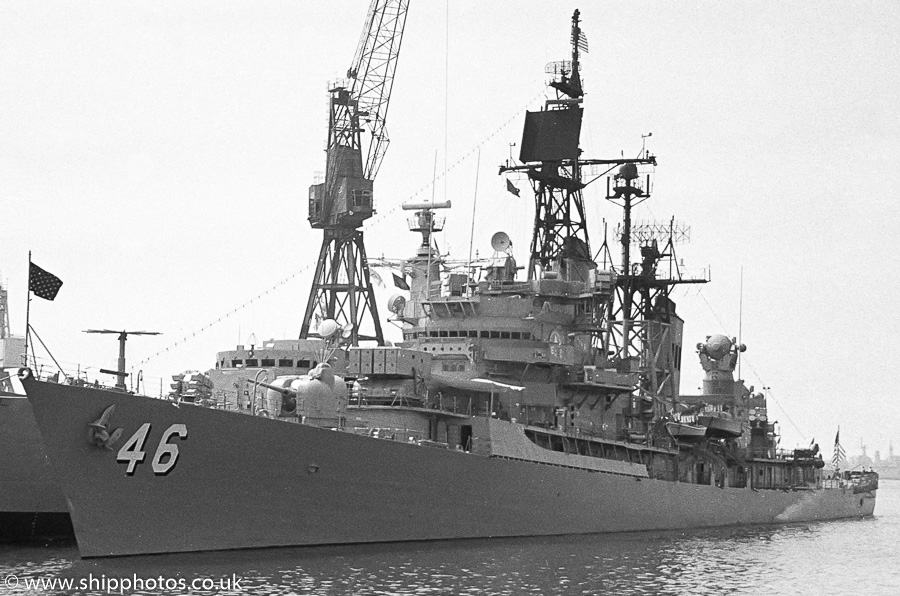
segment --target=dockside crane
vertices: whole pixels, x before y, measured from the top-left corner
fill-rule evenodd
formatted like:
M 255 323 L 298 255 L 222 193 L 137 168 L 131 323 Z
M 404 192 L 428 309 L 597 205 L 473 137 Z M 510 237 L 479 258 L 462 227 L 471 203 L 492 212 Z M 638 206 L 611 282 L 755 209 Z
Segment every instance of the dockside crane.
M 409 0 L 372 0 L 353 62 L 346 77 L 329 85 L 329 128 L 324 181 L 309 187 L 309 220 L 312 227 L 323 230 L 324 237 L 300 333 L 301 340 L 308 337 L 316 320 L 332 319 L 342 326 L 351 329 L 350 342 L 357 346 L 360 340 L 385 344 L 375 301 L 363 239 L 362 223 L 374 214 L 373 183 L 389 143 L 385 122 L 405 24 Z M 370 317 L 373 323 L 374 335 L 360 334 L 360 325 Z

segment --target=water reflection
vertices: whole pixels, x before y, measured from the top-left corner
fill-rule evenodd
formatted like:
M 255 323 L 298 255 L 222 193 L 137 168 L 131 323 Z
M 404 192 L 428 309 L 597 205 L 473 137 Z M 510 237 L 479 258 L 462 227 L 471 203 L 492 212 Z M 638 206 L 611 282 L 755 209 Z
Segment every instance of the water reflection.
M 189 581 L 199 578 L 242 578 L 237 589 L 217 588 L 190 592 L 197 594 L 289 595 L 298 594 L 386 594 L 409 595 L 450 594 L 595 594 L 599 593 L 696 594 L 760 593 L 798 594 L 858 592 L 862 581 L 868 593 L 892 593 L 900 583 L 900 569 L 892 549 L 900 535 L 897 515 L 864 520 L 768 527 L 742 527 L 681 532 L 620 534 L 380 545 L 261 550 L 80 560 L 74 545 L 0 551 L 0 572 L 69 578 L 171 578 Z M 132 590 L 136 594 L 175 594 L 179 590 Z M 85 593 L 73 589 L 66 594 Z M 22 589 L 13 594 L 30 594 Z

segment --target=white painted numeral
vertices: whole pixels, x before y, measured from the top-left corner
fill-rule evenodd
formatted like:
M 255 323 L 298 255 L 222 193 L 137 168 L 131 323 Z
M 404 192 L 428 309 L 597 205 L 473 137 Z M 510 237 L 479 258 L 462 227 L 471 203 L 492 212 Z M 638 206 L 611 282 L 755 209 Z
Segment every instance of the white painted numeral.
M 151 427 L 150 423 L 144 423 L 125 443 L 118 452 L 117 457 L 117 461 L 122 463 L 127 462 L 128 466 L 126 470 L 126 475 L 133 475 L 137 464 L 143 462 L 145 455 L 143 448 L 148 434 Z
M 187 429 L 185 424 L 178 423 L 170 426 L 163 433 L 152 461 L 152 467 L 155 475 L 166 475 L 175 465 L 179 455 L 179 446 L 168 442 L 175 434 L 181 439 L 187 439 Z M 144 446 L 151 427 L 151 423 L 144 423 L 139 428 L 122 446 L 117 455 L 117 462 L 128 463 L 126 475 L 134 475 L 137 465 L 144 462 L 146 454 Z
M 177 444 L 171 444 L 167 442 L 174 434 L 184 440 L 187 436 L 187 430 L 185 424 L 172 424 L 163 434 L 152 462 L 153 471 L 157 475 L 166 475 L 174 466 L 179 454 L 179 449 Z M 169 455 L 166 461 L 162 461 L 165 455 Z

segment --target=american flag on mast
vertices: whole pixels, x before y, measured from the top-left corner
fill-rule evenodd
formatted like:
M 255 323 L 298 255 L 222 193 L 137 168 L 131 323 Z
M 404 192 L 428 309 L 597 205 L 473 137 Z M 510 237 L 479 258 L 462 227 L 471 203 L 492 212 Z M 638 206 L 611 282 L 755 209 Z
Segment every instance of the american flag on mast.
M 841 460 L 842 461 L 845 459 L 846 455 L 844 450 L 840 444 L 839 437 L 840 432 L 838 427 L 835 439 L 833 458 L 832 459 L 832 464 L 835 469 L 839 469 Z
M 32 329 L 30 325 L 30 316 L 31 294 L 50 301 L 54 300 L 63 284 L 62 280 L 58 277 L 35 264 L 31 260 L 31 252 L 29 251 L 28 257 L 29 263 L 28 286 L 29 292 L 26 313 L 26 330 L 24 348 L 24 362 L 27 366 L 28 360 L 28 352 L 30 336 Z
M 588 47 L 588 42 L 586 37 L 584 33 L 580 30 L 578 31 L 577 44 L 578 48 L 582 50 L 583 52 L 588 53 L 589 48 Z
M 58 277 L 29 261 L 29 290 L 37 296 L 50 301 L 54 300 L 59 290 L 63 283 Z

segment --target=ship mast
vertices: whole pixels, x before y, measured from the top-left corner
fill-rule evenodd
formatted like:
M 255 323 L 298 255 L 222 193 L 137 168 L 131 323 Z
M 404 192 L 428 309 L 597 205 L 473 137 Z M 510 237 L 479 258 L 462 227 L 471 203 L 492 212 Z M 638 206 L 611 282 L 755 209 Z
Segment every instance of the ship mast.
M 500 173 L 526 173 L 534 192 L 535 214 L 528 271 L 528 280 L 550 278 L 580 282 L 592 287 L 593 295 L 587 310 L 580 318 L 579 332 L 590 335 L 592 344 L 604 361 L 608 350 L 608 320 L 611 314 L 611 304 L 609 298 L 594 281 L 597 266 L 592 258 L 582 190 L 600 176 L 585 181 L 585 167 L 626 166 L 636 169 L 637 164 L 656 164 L 655 157 L 646 153 L 634 159 L 582 159 L 579 145 L 583 110 L 583 87 L 580 72 L 580 54 L 588 49 L 587 40 L 580 27 L 580 14 L 577 9 L 572 16 L 571 35 L 571 60 L 548 63 L 545 71 L 553 77 L 548 85 L 556 90 L 556 98 L 546 100 L 544 109 L 538 112 L 527 112 L 519 159 L 523 164 L 507 163 L 500 167 Z
M 686 228 L 672 220 L 667 225 L 634 223 L 631 209 L 650 196 L 649 176 L 643 181 L 637 166 L 656 165 L 656 158 L 644 149 L 634 159 L 584 159 L 579 144 L 582 115 L 583 86 L 580 71 L 580 53 L 588 51 L 577 9 L 572 16 L 571 41 L 571 60 L 550 63 L 546 70 L 554 79 L 548 84 L 556 90 L 556 98 L 546 101 L 543 111 L 527 113 L 518 165 L 507 162 L 499 172 L 525 172 L 534 190 L 535 214 L 528 274 L 529 280 L 548 278 L 591 283 L 598 265 L 592 259 L 582 191 L 589 184 L 614 169 L 605 198 L 623 207 L 623 220 L 619 230 L 622 263 L 615 273 L 616 300 L 610 301 L 598 293 L 576 331 L 590 333 L 600 362 L 609 362 L 621 373 L 634 375 L 638 382 L 630 410 L 636 433 L 648 434 L 650 423 L 672 409 L 678 394 L 682 324 L 668 295 L 676 284 L 706 281 L 683 278 L 675 262 L 674 243 L 688 234 Z M 609 166 L 599 175 L 587 180 L 584 174 L 595 166 Z M 641 260 L 635 263 L 631 246 L 638 242 Z M 609 251 L 605 238 L 600 253 Z M 668 272 L 661 266 L 668 261 Z
M 683 284 L 706 283 L 706 277 L 693 278 L 683 275 L 675 254 L 675 245 L 689 238 L 690 228 L 672 219 L 666 223 L 632 221 L 632 208 L 651 197 L 649 174 L 642 180 L 635 164 L 624 164 L 607 181 L 607 200 L 623 208 L 623 219 L 617 231 L 621 247 L 621 261 L 616 277 L 616 297 L 608 326 L 607 345 L 622 371 L 639 373 L 639 386 L 633 401 L 632 417 L 645 425 L 663 417 L 675 407 L 679 394 L 683 321 L 676 314 L 675 303 L 669 296 L 676 285 Z M 631 245 L 638 245 L 641 261 L 632 260 Z M 601 252 L 610 252 L 605 238 Z
M 0 285 L 0 365 L 7 368 L 13 364 L 13 359 L 9 358 L 13 352 L 12 346 L 10 344 L 9 330 L 8 295 L 7 289 Z M 0 391 L 11 391 L 12 387 L 10 382 L 4 375 L 0 375 Z M 16 365 L 20 364 L 19 360 L 14 360 Z
M 527 112 L 519 158 L 521 165 L 507 163 L 500 167 L 500 173 L 519 172 L 526 174 L 534 190 L 535 212 L 528 271 L 528 280 L 539 279 L 548 272 L 562 279 L 587 282 L 590 270 L 597 268 L 592 259 L 582 190 L 591 182 L 583 179 L 583 166 L 633 164 L 655 164 L 655 158 L 649 155 L 633 159 L 582 159 L 579 145 L 583 111 L 583 90 L 580 72 L 580 51 L 588 52 L 587 40 L 580 27 L 580 13 L 577 9 L 572 16 L 571 41 L 572 59 L 548 64 L 545 71 L 553 77 L 549 85 L 556 90 L 556 99 L 547 99 L 543 111 Z
M 9 330 L 10 326 L 8 308 L 8 291 L 0 284 L 0 339 L 6 339 L 9 335 Z
M 119 352 L 116 371 L 105 369 L 98 369 L 102 373 L 115 375 L 117 379 L 116 388 L 124 391 L 126 389 L 125 382 L 125 378 L 129 373 L 126 372 L 125 348 L 128 335 L 160 335 L 160 332 L 143 331 L 111 330 L 107 329 L 99 330 L 92 329 L 83 331 L 86 333 L 97 334 L 114 334 L 118 335 L 119 347 Z
M 311 186 L 309 192 L 309 220 L 312 227 L 323 230 L 324 235 L 300 333 L 301 340 L 309 337 L 314 320 L 331 319 L 351 329 L 350 342 L 356 346 L 360 340 L 369 340 L 383 346 L 384 341 L 363 240 L 362 223 L 374 214 L 373 182 L 389 143 L 385 123 L 408 8 L 409 0 L 372 0 L 353 64 L 345 78 L 329 85 L 329 123 L 325 181 Z M 370 319 L 374 327 L 374 335 L 366 336 L 360 334 L 361 323 Z M 363 165 L 363 142 L 361 134 L 365 129 L 372 133 Z

